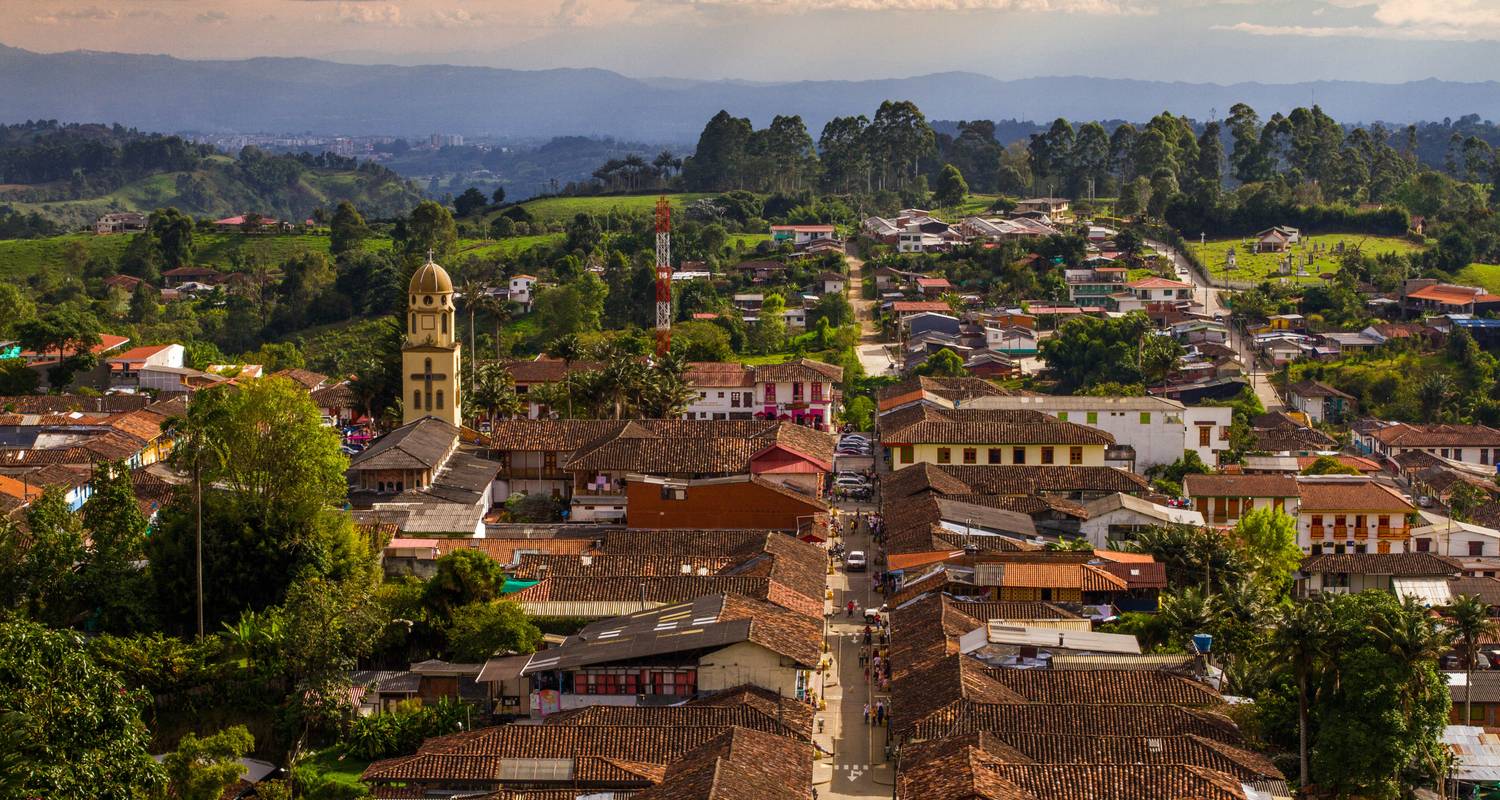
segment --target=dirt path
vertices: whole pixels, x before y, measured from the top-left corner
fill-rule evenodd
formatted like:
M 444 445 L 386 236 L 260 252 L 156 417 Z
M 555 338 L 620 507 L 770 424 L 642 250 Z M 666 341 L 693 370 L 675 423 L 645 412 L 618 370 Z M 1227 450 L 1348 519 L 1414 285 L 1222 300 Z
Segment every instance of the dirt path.
M 863 286 L 862 271 L 865 261 L 852 254 L 846 253 L 849 275 L 846 287 L 847 295 L 861 329 L 861 342 L 857 349 L 857 354 L 867 374 L 874 376 L 895 373 L 895 366 L 886 347 L 880 340 L 880 330 L 875 321 L 876 301 L 863 298 Z

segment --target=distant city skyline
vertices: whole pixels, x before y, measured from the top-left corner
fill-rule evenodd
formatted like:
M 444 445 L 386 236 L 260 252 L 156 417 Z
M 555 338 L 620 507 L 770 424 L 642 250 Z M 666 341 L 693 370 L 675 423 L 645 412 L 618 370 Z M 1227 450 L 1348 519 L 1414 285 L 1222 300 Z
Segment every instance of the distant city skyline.
M 530 69 L 599 67 L 632 76 L 771 81 L 897 77 L 960 70 L 1004 78 L 1081 75 L 1223 83 L 1253 81 L 1280 83 L 1324 79 L 1400 82 L 1434 77 L 1449 80 L 1500 80 L 1500 62 L 1492 57 L 1500 34 L 1500 0 L 852 0 L 258 0 L 114 0 L 9 0 L 4 44 L 48 53 L 77 49 L 164 54 L 193 59 L 301 56 L 359 63 L 444 63 Z

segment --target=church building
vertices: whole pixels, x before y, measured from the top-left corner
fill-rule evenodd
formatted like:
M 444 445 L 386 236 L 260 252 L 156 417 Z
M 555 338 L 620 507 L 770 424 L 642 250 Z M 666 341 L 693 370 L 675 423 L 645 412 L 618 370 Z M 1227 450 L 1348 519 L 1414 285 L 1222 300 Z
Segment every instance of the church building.
M 500 466 L 465 445 L 459 390 L 461 355 L 456 330 L 452 280 L 444 269 L 430 259 L 414 273 L 410 283 L 405 342 L 402 349 L 402 381 L 403 425 L 378 439 L 350 460 L 349 476 L 351 487 L 349 498 L 358 520 L 395 524 L 403 534 L 483 536 L 485 517 L 494 505 L 492 484 Z
M 403 425 L 428 417 L 443 420 L 456 428 L 462 425 L 459 390 L 461 355 L 455 324 L 454 289 L 449 273 L 429 258 L 428 262 L 416 270 L 410 282 L 406 339 L 402 351 L 403 371 Z

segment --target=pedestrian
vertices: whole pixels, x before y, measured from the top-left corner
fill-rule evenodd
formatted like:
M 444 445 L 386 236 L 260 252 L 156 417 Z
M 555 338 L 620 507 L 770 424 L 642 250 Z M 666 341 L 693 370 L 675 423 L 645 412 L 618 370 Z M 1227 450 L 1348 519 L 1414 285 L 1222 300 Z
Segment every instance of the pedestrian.
M 855 606 L 855 601 L 851 599 L 848 602 L 846 606 L 846 618 L 852 618 L 854 612 Z
M 865 725 L 870 723 L 871 708 L 868 702 L 863 705 L 863 718 Z
M 863 670 L 864 679 L 866 683 L 870 682 L 871 675 L 871 671 L 869 666 L 865 666 Z
M 876 706 L 876 717 L 878 725 L 883 725 L 885 720 L 885 708 L 884 701 L 879 701 Z

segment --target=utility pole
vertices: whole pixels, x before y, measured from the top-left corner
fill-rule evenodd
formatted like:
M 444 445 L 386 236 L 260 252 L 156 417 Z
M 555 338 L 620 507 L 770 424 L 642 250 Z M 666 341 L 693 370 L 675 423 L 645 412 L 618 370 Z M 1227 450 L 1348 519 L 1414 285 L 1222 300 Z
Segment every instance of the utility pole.
M 203 576 L 202 538 L 202 497 L 201 474 L 201 451 L 195 440 L 193 454 L 195 507 L 196 577 L 196 596 L 197 638 L 201 641 L 205 635 Z
M 664 195 L 657 202 L 655 213 L 656 251 L 656 353 L 658 357 L 665 357 L 670 350 L 671 305 L 670 226 L 670 204 Z

